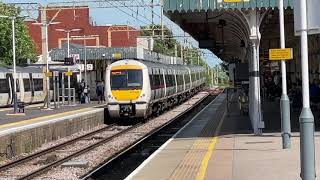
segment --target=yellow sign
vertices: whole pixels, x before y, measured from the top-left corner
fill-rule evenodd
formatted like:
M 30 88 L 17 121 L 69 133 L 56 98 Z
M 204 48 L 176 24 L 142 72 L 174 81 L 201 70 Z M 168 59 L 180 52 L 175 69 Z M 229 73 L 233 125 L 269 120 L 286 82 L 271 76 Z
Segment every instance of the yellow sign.
M 293 52 L 292 48 L 286 48 L 284 49 L 269 49 L 269 60 L 289 60 L 293 59 Z
M 224 0 L 225 3 L 238 3 L 242 1 L 243 0 Z
M 72 72 L 70 71 L 64 73 L 66 74 L 64 75 L 68 76 L 72 76 Z
M 121 53 L 114 53 L 113 56 L 113 58 L 117 59 L 121 59 Z
M 45 73 L 46 77 L 52 77 L 53 75 L 53 73 L 51 72 L 47 72 Z

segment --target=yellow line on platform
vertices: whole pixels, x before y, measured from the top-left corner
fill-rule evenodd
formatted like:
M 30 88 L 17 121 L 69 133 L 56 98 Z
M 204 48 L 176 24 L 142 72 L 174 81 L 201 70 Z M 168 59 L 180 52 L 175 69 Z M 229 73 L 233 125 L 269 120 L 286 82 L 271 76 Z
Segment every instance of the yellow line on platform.
M 205 177 L 206 172 L 208 165 L 210 159 L 215 148 L 215 146 L 217 142 L 217 137 L 213 137 L 211 140 L 204 158 L 203 159 L 201 163 L 200 169 L 197 176 L 197 180 L 203 180 Z
M 49 118 L 59 118 L 68 115 L 72 115 L 78 113 L 84 112 L 94 108 L 95 107 L 90 107 L 88 108 L 80 109 L 72 111 L 65 112 L 57 114 L 55 114 L 44 116 L 34 118 L 11 123 L 0 125 L 0 129 L 5 128 L 12 127 L 17 125 L 28 124 L 43 120 L 47 120 Z
M 201 165 L 197 175 L 197 180 L 204 180 L 209 161 L 211 157 L 218 139 L 218 135 L 220 131 L 222 125 L 225 118 L 225 116 L 226 112 L 225 112 L 222 117 L 222 119 L 219 123 L 215 133 L 214 132 L 214 136 L 211 139 L 210 143 L 207 149 L 207 151 L 201 163 Z

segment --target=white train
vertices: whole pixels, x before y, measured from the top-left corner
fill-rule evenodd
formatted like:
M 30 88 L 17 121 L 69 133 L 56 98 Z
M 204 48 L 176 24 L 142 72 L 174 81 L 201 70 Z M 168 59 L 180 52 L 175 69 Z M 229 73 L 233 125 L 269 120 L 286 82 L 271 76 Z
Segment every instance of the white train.
M 43 91 L 43 82 L 44 74 L 41 67 L 17 67 L 17 98 L 21 101 L 28 104 L 43 102 L 45 95 Z M 10 67 L 0 66 L 0 107 L 8 107 L 13 105 L 13 69 Z M 53 88 L 53 82 L 51 78 L 50 83 L 50 97 L 52 100 Z M 75 84 L 73 75 L 71 86 L 73 88 Z M 67 83 L 65 77 L 65 85 Z M 60 76 L 61 78 L 61 73 Z
M 157 114 L 168 108 L 185 100 L 198 91 L 204 86 L 205 80 L 205 68 L 198 66 L 174 65 L 163 64 L 145 61 L 129 60 L 119 60 L 107 67 L 105 79 L 106 85 L 105 91 L 107 104 L 110 116 L 113 118 L 129 118 L 133 117 L 138 118 L 146 118 L 155 112 Z
M 33 103 L 43 101 L 44 97 L 43 90 L 43 74 L 41 68 L 29 67 L 17 67 L 17 77 L 16 81 L 17 85 L 17 98 L 22 101 L 26 103 Z M 6 67 L 0 67 L 0 107 L 11 106 L 13 103 L 13 69 Z

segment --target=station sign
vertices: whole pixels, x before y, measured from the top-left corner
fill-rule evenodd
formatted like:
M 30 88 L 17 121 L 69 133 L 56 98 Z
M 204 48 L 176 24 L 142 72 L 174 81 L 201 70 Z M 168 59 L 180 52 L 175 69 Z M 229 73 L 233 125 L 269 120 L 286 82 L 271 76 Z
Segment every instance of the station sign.
M 84 71 L 85 69 L 85 66 L 84 64 L 77 64 L 77 69 L 81 70 L 79 71 Z M 90 70 L 89 71 L 93 70 L 93 64 L 87 64 L 87 69 L 86 70 Z
M 53 73 L 51 72 L 45 72 L 45 76 L 48 77 L 52 77 L 53 75 Z
M 283 49 L 269 49 L 269 60 L 289 60 L 293 59 L 293 52 L 292 48 L 285 48 Z
M 92 69 L 93 71 L 93 64 L 87 64 L 87 70 L 91 71 Z
M 115 59 L 121 59 L 121 55 L 122 57 L 121 53 L 116 53 L 112 54 L 112 57 Z
M 77 68 L 82 71 L 84 70 L 84 64 L 77 64 Z
M 225 3 L 237 3 L 242 2 L 242 0 L 224 0 Z
M 68 76 L 72 76 L 72 72 L 70 71 L 64 73 L 66 74 L 64 75 Z

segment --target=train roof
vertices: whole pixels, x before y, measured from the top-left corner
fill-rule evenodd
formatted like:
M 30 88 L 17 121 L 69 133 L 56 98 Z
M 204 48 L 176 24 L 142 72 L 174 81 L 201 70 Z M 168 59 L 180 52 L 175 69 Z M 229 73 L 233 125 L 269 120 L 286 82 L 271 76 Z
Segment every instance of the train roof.
M 24 67 L 20 66 L 16 66 L 16 70 L 17 72 L 26 73 L 42 73 L 42 69 L 41 67 L 29 66 Z M 0 72 L 12 73 L 13 71 L 13 67 L 11 66 L 4 65 L 0 65 Z
M 183 70 L 189 70 L 186 68 L 188 68 L 193 71 L 196 70 L 201 70 L 205 69 L 204 67 L 195 65 L 190 65 L 174 64 L 165 64 L 156 62 L 140 60 L 130 59 L 125 59 L 121 60 L 118 61 L 124 61 L 131 60 L 139 62 L 147 66 L 147 67 L 160 68 L 169 68 Z

